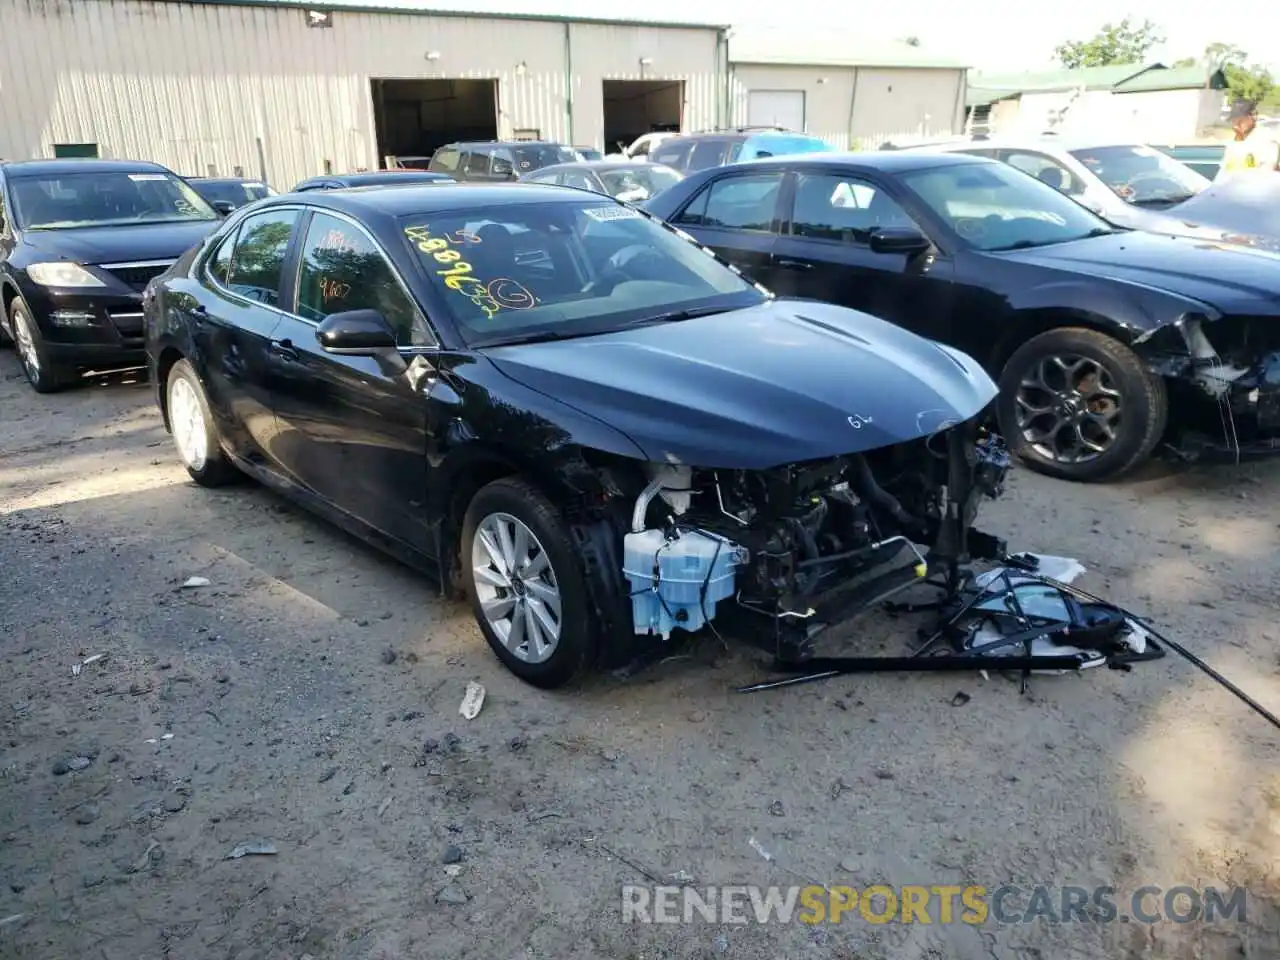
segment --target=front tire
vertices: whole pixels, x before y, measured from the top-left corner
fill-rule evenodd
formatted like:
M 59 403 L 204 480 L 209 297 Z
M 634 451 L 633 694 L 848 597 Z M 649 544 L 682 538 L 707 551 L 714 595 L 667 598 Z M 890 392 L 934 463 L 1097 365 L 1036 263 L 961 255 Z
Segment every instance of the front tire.
M 14 341 L 23 371 L 31 387 L 38 393 L 46 394 L 60 391 L 73 380 L 74 371 L 52 361 L 38 326 L 25 302 L 21 297 L 16 297 L 10 305 L 9 316 L 14 335 Z
M 583 570 L 560 512 L 535 487 L 517 478 L 503 478 L 484 487 L 475 495 L 465 514 L 461 540 L 463 579 L 477 623 L 494 653 L 519 679 L 548 690 L 570 683 L 594 665 L 599 647 L 598 629 L 588 596 Z
M 166 413 L 170 429 L 179 455 L 192 479 L 201 486 L 210 487 L 222 486 L 237 480 L 241 475 L 222 450 L 219 434 L 201 381 L 188 361 L 184 358 L 175 363 L 169 374 L 166 386 Z
M 1113 337 L 1088 328 L 1057 328 L 1034 337 L 1016 351 L 1007 362 L 999 379 L 1000 393 L 997 407 L 1001 430 L 1011 450 L 1036 472 L 1071 481 L 1094 482 L 1115 479 L 1147 459 L 1166 430 L 1168 403 L 1164 380 L 1148 370 L 1134 352 Z

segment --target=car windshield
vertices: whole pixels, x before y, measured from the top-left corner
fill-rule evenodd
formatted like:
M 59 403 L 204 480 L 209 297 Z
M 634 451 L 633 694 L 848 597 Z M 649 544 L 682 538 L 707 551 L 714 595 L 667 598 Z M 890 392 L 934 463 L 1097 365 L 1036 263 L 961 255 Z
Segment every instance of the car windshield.
M 1115 193 L 1130 204 L 1141 206 L 1167 206 L 1185 201 L 1210 185 L 1211 181 L 1183 163 L 1168 156 L 1161 151 L 1146 146 L 1113 146 L 1083 150 L 1072 150 L 1072 155 L 1100 179 Z
M 253 181 L 206 181 L 191 184 L 200 195 L 210 202 L 222 201 L 240 206 L 275 194 L 264 183 Z
M 655 164 L 637 164 L 633 167 L 598 171 L 599 177 L 605 187 L 608 194 L 618 199 L 633 202 L 638 202 L 650 199 L 682 179 L 678 172 Z
M 1010 166 L 991 162 L 976 162 L 915 171 L 901 175 L 905 184 L 964 241 L 976 249 L 987 251 L 1008 250 L 1062 243 L 1113 232 L 1113 227 L 1052 187 Z
M 27 230 L 44 230 L 217 220 L 220 216 L 190 185 L 171 174 L 150 171 L 134 172 L 99 171 L 14 177 L 10 186 L 18 225 Z
M 695 314 L 720 312 L 756 305 L 770 296 L 691 242 L 632 208 L 583 196 L 583 202 L 526 203 L 403 218 L 403 235 L 430 282 L 440 293 L 462 337 L 472 346 L 585 336 L 643 323 L 673 322 Z

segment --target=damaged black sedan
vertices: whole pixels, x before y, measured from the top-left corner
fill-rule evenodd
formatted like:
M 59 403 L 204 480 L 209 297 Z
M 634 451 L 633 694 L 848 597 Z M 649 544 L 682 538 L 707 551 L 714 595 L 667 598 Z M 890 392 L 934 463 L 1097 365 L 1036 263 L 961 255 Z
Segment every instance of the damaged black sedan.
M 816 298 L 871 313 L 965 351 L 978 360 L 1001 384 L 998 423 L 1012 450 L 1034 469 L 1066 479 L 1091 482 L 1118 477 L 1163 446 L 1188 456 L 1242 457 L 1280 453 L 1280 255 L 1240 246 L 1126 230 L 1108 222 L 1052 187 L 1004 163 L 965 155 L 904 151 L 778 158 L 707 170 L 682 181 L 645 204 L 647 210 L 675 224 L 781 296 Z
M 997 552 L 997 541 L 970 528 L 981 498 L 999 494 L 1007 463 L 1000 441 L 977 427 L 997 388 L 970 357 L 869 316 L 836 306 L 779 300 L 673 229 L 614 200 L 573 190 L 514 184 L 337 191 L 271 198 L 241 212 L 151 287 L 146 305 L 149 358 L 160 407 L 186 469 L 200 485 L 219 485 L 247 473 L 410 563 L 437 571 L 443 591 L 469 597 L 478 623 L 497 656 L 517 675 L 536 686 L 558 687 L 596 662 L 619 663 L 679 630 L 730 629 L 786 657 L 803 658 L 816 631 L 947 562 Z

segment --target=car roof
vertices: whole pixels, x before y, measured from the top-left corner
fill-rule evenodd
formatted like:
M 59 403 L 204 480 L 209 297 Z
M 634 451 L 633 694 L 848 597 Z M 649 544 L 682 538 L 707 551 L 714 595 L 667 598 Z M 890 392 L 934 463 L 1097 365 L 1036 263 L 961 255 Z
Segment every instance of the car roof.
M 193 183 L 235 184 L 250 183 L 260 184 L 264 182 L 258 178 L 244 177 L 186 177 L 185 179 Z
M 498 184 L 441 182 L 408 184 L 392 189 L 379 185 L 306 193 L 304 202 L 319 207 L 326 207 L 353 215 L 369 213 L 395 217 L 438 212 L 446 213 L 476 208 L 529 203 L 582 203 L 584 191 L 538 184 L 514 182 Z M 259 202 L 258 210 L 283 203 L 297 203 L 299 195 L 289 194 Z M 610 202 L 606 196 L 591 194 L 602 203 Z
M 654 167 L 660 167 L 667 170 L 672 169 L 664 164 L 643 161 L 627 160 L 613 160 L 604 159 L 596 160 L 565 162 L 546 166 L 530 173 L 542 174 L 567 170 L 586 170 L 594 172 L 608 172 L 616 170 L 633 170 L 637 168 Z
M 17 161 L 4 161 L 0 166 L 7 174 L 18 176 L 44 176 L 57 174 L 93 172 L 107 173 L 150 172 L 173 173 L 169 169 L 153 162 L 145 161 L 86 158 L 58 158 Z
M 345 174 L 322 175 L 306 179 L 300 183 L 327 182 L 345 183 L 352 186 L 381 185 L 385 183 L 400 184 L 439 182 L 447 182 L 452 179 L 447 174 L 431 171 L 412 169 L 391 169 Z
M 558 141 L 544 140 L 519 140 L 507 141 L 496 140 L 492 141 L 460 141 L 446 144 L 439 149 L 454 148 L 458 149 L 463 148 L 471 149 L 482 148 L 512 148 L 536 146 L 544 146 L 565 147 L 566 145 Z
M 833 152 L 792 154 L 754 160 L 731 165 L 735 169 L 760 169 L 772 166 L 815 167 L 848 166 L 884 172 L 890 174 L 971 164 L 997 164 L 995 160 L 971 155 L 919 150 L 915 151 Z M 723 170 L 727 167 L 716 167 L 711 170 Z
M 1095 138 L 1075 137 L 1066 138 L 1054 135 L 1044 136 L 1010 136 L 1006 135 L 979 140 L 954 140 L 916 146 L 906 145 L 899 150 L 921 152 L 925 151 L 948 152 L 970 149 L 1011 149 L 1034 150 L 1042 152 L 1067 152 L 1111 147 L 1120 148 L 1132 148 L 1146 145 L 1136 141 L 1129 142 Z

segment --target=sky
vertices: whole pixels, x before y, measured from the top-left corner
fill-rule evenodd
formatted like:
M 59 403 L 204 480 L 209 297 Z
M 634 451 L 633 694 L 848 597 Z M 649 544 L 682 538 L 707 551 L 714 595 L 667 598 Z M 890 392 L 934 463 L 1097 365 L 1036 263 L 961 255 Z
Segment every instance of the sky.
M 712 23 L 764 25 L 864 32 L 874 38 L 919 37 L 923 49 L 970 63 L 978 70 L 1001 71 L 1053 67 L 1053 49 L 1060 41 L 1090 38 L 1104 23 L 1130 16 L 1134 21 L 1153 20 L 1168 40 L 1153 51 L 1151 59 L 1168 61 L 1201 54 L 1209 42 L 1233 43 L 1245 50 L 1252 60 L 1280 73 L 1280 4 L 1260 3 L 1245 16 L 1215 17 L 1211 5 L 1150 0 L 1131 0 L 1126 4 L 1105 0 L 1076 0 L 1044 6 L 1028 0 L 976 0 L 916 0 L 895 4 L 840 4 L 832 0 L 789 0 L 783 5 L 755 0 L 634 0 L 604 4 L 599 0 L 430 0 L 423 7 L 596 17 L 689 20 Z

